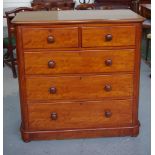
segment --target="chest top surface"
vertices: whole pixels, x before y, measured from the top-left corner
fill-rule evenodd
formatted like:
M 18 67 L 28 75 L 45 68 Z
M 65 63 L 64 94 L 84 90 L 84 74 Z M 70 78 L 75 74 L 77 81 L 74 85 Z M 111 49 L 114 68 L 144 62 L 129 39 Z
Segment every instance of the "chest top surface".
M 48 23 L 91 23 L 96 23 L 101 22 L 99 23 L 106 22 L 141 22 L 145 19 L 144 18 L 130 10 L 126 9 L 122 10 L 84 10 L 76 11 L 72 10 L 60 11 L 43 11 L 25 12 L 21 12 L 16 15 L 12 22 L 15 24 L 29 24 Z

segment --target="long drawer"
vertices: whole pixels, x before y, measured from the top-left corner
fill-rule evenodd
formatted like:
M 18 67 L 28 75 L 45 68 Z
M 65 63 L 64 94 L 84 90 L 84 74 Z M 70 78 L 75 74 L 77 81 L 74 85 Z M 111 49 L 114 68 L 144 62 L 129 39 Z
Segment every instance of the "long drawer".
M 127 71 L 131 71 L 130 72 L 134 71 L 134 57 L 135 53 L 132 49 L 130 50 L 112 50 L 104 51 L 106 50 L 100 51 L 94 51 L 96 50 L 90 51 L 59 51 L 61 52 L 56 51 L 36 52 L 30 52 L 24 53 L 25 66 L 25 70 L 26 74 L 50 74 L 50 75 L 62 73 L 98 73 Z
M 73 100 L 84 99 L 93 99 L 91 100 L 102 98 L 112 97 L 116 98 L 121 97 L 131 97 L 133 94 L 133 75 L 131 74 L 122 74 L 118 75 L 92 75 L 86 76 L 82 75 L 78 76 L 64 76 L 46 77 L 42 76 L 36 77 L 30 76 L 26 78 L 26 94 L 28 101 L 45 100 L 70 100 L 75 99 Z
M 63 129 L 94 128 L 116 127 L 121 126 L 128 126 L 132 124 L 132 109 L 131 104 L 132 106 L 131 100 L 106 100 L 102 101 L 98 101 L 80 102 L 72 102 L 52 103 L 48 103 L 38 104 L 34 103 L 32 104 L 28 104 L 29 118 L 29 129 L 32 130 L 48 130 Z
M 78 29 L 77 27 L 61 28 L 52 28 L 48 27 L 50 28 L 23 28 L 22 30 L 23 48 L 26 49 L 37 49 L 42 48 L 40 49 L 57 48 L 63 48 L 78 47 Z
M 135 43 L 136 31 L 136 27 L 134 26 L 105 26 L 103 27 L 83 27 L 82 30 L 82 46 L 85 47 L 100 47 L 123 46 L 134 46 L 136 42 Z

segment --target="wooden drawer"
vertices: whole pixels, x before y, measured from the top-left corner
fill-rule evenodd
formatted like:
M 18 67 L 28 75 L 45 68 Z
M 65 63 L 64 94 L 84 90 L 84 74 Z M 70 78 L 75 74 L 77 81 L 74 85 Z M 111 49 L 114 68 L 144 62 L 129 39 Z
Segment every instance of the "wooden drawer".
M 71 27 L 69 28 L 23 28 L 22 30 L 23 48 L 26 49 L 31 49 L 29 48 L 36 49 L 40 48 L 42 49 L 59 48 L 76 47 L 78 47 L 78 28 L 76 27 Z
M 112 72 L 129 71 L 133 71 L 134 69 L 134 54 L 135 56 L 134 50 L 111 50 L 107 51 L 83 51 L 77 52 L 73 51 L 69 52 L 68 51 L 62 52 L 30 52 L 24 53 L 25 63 L 25 70 L 26 74 L 48 74 L 71 73 L 93 73 Z
M 27 99 L 31 101 L 42 100 L 55 100 L 60 99 L 65 100 L 65 99 L 69 100 L 76 99 L 74 100 L 83 99 L 92 99 L 92 100 L 101 98 L 112 97 L 118 98 L 119 97 L 131 97 L 133 94 L 133 75 L 131 74 L 121 74 L 119 75 L 95 75 L 83 76 L 85 75 L 77 76 L 66 76 L 44 77 L 27 77 L 26 80 L 27 95 Z
M 62 129 L 66 129 L 93 128 L 101 128 L 110 127 L 127 126 L 131 125 L 132 121 L 132 117 L 131 100 L 106 100 L 102 101 L 98 101 L 80 102 L 67 102 L 48 104 L 49 103 L 38 104 L 34 103 L 32 104 L 28 104 L 29 118 L 29 128 L 32 130 L 49 130 Z
M 106 46 L 104 47 L 119 46 L 130 46 L 135 45 L 135 41 L 136 31 L 135 26 L 106 26 L 102 27 L 83 27 L 82 30 L 82 46 L 85 47 L 101 47 Z

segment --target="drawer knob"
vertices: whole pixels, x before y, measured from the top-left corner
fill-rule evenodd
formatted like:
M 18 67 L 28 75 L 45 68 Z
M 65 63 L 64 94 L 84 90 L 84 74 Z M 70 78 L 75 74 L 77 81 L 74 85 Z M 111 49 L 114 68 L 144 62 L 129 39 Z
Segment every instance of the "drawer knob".
M 105 34 L 105 40 L 107 41 L 111 41 L 112 39 L 112 35 L 111 34 L 107 34 L 106 36 Z
M 49 43 L 54 43 L 55 40 L 53 36 L 48 36 L 47 41 Z
M 54 68 L 56 64 L 55 61 L 51 60 L 48 62 L 48 67 L 50 68 Z
M 110 59 L 109 59 L 105 60 L 106 67 L 107 66 L 111 66 L 112 64 L 112 60 Z
M 106 84 L 104 87 L 104 90 L 107 91 L 111 91 L 112 89 L 111 85 Z
M 50 95 L 51 94 L 56 94 L 56 90 L 57 91 L 55 87 L 53 87 L 49 88 Z
M 105 110 L 105 113 L 104 114 L 106 118 L 110 118 L 112 115 L 112 114 L 111 110 Z
M 51 115 L 51 119 L 53 120 L 57 120 L 58 117 L 56 112 L 52 112 Z

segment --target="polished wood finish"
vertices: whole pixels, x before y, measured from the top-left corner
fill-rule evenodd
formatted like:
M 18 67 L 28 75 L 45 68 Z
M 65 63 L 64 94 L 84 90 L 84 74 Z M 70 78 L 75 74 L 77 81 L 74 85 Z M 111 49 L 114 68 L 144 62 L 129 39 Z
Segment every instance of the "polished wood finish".
M 92 129 L 94 128 L 88 129 L 79 129 L 69 130 L 71 129 L 66 130 L 62 130 L 38 131 L 32 131 L 26 132 L 28 131 L 23 130 L 23 128 L 21 128 L 22 138 L 24 141 L 25 142 L 30 142 L 30 140 L 40 140 L 45 139 L 43 140 L 56 139 L 65 139 L 82 138 L 95 138 L 100 137 L 98 138 L 105 137 L 117 137 L 121 136 L 130 135 L 133 137 L 135 137 L 138 135 L 139 131 L 139 124 L 132 126 L 120 127 L 102 128 L 98 128 Z
M 144 17 L 148 19 L 151 19 L 151 4 L 141 4 L 140 7 L 140 14 Z
M 46 103 L 36 104 L 36 103 L 28 105 L 29 115 L 29 126 L 31 131 L 42 130 L 47 130 L 68 129 L 97 128 L 112 127 L 110 126 L 116 127 L 125 126 L 123 125 L 130 126 L 132 123 L 132 115 L 131 100 L 103 100 L 105 101 L 74 102 L 76 103 L 69 102 L 61 103 L 51 104 Z M 39 112 L 42 111 L 42 113 Z
M 49 48 L 57 48 L 78 47 L 78 28 L 76 27 L 71 27 L 67 28 L 23 28 L 22 31 L 23 31 L 22 36 L 24 49 L 31 49 L 44 48 L 42 49 Z
M 151 4 L 151 0 L 140 0 L 138 1 L 142 4 Z
M 25 73 L 29 75 L 34 75 L 32 74 L 40 75 L 38 74 L 47 75 L 61 74 L 72 73 L 96 73 L 115 72 L 119 72 L 124 71 L 133 72 L 134 70 L 134 64 L 133 64 L 135 52 L 133 49 L 126 50 L 122 49 L 124 50 L 102 50 L 74 51 L 47 51 L 43 50 L 42 52 L 33 51 L 27 52 L 24 53 L 25 69 Z
M 95 7 L 95 4 L 91 3 L 84 3 L 80 4 L 74 9 L 79 10 L 88 10 L 93 9 L 94 11 Z
M 133 91 L 133 75 L 131 74 L 125 74 L 121 75 L 100 75 L 88 76 L 90 75 L 84 76 L 71 76 L 49 77 L 32 77 L 26 78 L 26 82 L 27 86 L 26 88 L 27 100 L 31 101 L 46 100 L 70 100 L 68 99 L 74 100 L 87 99 L 91 100 L 95 99 L 108 98 L 132 97 Z M 50 93 L 49 91 L 50 88 Z
M 71 11 L 64 13 L 64 11 L 58 13 L 54 12 L 50 17 L 46 17 L 47 13 L 41 12 L 35 13 L 29 14 L 19 14 L 13 21 L 16 26 L 17 38 L 17 51 L 19 62 L 19 83 L 21 110 L 22 117 L 21 132 L 23 140 L 27 142 L 32 140 L 51 139 L 78 138 L 102 137 L 111 136 L 137 136 L 139 132 L 138 109 L 139 84 L 140 72 L 140 53 L 141 31 L 141 25 L 143 18 L 128 10 L 124 10 L 124 19 L 122 15 L 119 20 L 119 16 L 122 11 L 118 10 L 117 16 L 116 11 L 112 12 L 116 15 L 107 17 L 107 11 L 98 11 L 94 10 L 92 17 L 88 16 L 89 11 L 77 11 L 82 17 L 75 16 L 74 12 Z M 71 39 L 65 40 L 65 35 L 69 35 Z M 37 40 L 37 44 L 32 43 L 31 40 Z M 71 33 L 75 32 L 75 35 L 70 35 L 69 29 Z M 42 31 L 41 35 L 33 32 L 38 32 Z M 27 32 L 29 32 L 29 37 L 25 37 Z M 83 33 L 85 29 L 90 33 Z M 65 16 L 68 12 L 70 16 Z M 57 44 L 57 38 L 60 43 Z M 99 29 L 100 33 L 96 33 Z M 62 16 L 57 17 L 58 14 Z
M 128 46 L 135 45 L 135 26 L 107 26 L 103 27 L 83 27 L 82 30 L 82 46 L 85 47 L 96 47 L 105 46 L 103 47 L 110 46 Z M 117 32 L 116 30 L 117 28 Z
M 139 5 L 139 1 L 137 0 L 95 0 L 95 6 L 96 4 L 97 8 L 106 9 L 130 9 L 134 11 L 134 12 L 138 12 Z
M 50 10 L 73 10 L 74 8 L 75 2 L 72 1 L 74 0 L 33 0 L 31 3 L 31 5 L 34 9 L 45 10 L 49 11 Z

